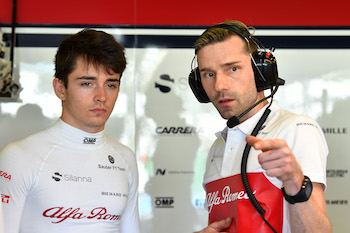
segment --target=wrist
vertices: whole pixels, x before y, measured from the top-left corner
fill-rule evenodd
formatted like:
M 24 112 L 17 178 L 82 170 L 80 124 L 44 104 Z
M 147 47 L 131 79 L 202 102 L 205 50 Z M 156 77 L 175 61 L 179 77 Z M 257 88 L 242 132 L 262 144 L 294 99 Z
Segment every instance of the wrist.
M 303 182 L 300 189 L 299 190 L 295 195 L 288 195 L 285 190 L 284 186 L 281 188 L 283 195 L 287 202 L 288 202 L 291 204 L 300 203 L 298 202 L 303 202 L 307 201 L 310 197 L 313 189 L 311 181 L 309 177 L 305 176 L 304 177 Z
M 289 195 L 289 196 L 293 196 L 297 194 L 301 189 L 302 185 L 304 181 L 304 174 L 301 172 L 289 179 L 284 181 L 283 184 L 284 189 L 285 193 Z

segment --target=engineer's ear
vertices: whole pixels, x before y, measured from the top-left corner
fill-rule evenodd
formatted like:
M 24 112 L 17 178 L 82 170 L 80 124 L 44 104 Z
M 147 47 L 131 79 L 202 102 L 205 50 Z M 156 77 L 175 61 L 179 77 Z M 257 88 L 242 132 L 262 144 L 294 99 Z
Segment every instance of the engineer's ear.
M 53 87 L 56 95 L 59 99 L 64 100 L 65 100 L 65 96 L 66 90 L 64 84 L 60 79 L 56 78 L 54 78 L 53 83 Z

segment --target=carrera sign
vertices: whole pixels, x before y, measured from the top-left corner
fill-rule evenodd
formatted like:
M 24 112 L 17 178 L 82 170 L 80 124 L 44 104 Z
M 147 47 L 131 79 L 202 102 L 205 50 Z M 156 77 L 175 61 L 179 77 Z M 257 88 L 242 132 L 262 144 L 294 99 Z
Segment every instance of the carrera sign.
M 202 132 L 202 130 L 198 128 L 194 127 L 184 126 L 186 127 L 176 126 L 172 126 L 166 127 L 158 126 L 155 131 L 158 135 L 177 135 L 175 134 L 184 135 L 197 134 Z

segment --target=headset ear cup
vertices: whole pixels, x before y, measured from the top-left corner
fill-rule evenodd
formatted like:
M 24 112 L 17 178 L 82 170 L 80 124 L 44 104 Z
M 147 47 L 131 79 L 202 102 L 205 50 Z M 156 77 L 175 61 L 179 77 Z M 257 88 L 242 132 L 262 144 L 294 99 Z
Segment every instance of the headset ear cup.
M 252 60 L 252 65 L 254 73 L 257 91 L 259 92 L 263 90 L 269 89 L 276 85 L 278 77 L 277 63 L 275 58 L 269 51 L 269 53 L 260 51 L 255 51 L 252 56 L 254 61 L 254 63 Z
M 192 91 L 197 99 L 200 103 L 208 103 L 210 102 L 209 98 L 206 93 L 202 85 L 199 70 L 199 68 L 197 67 L 190 72 L 188 80 Z

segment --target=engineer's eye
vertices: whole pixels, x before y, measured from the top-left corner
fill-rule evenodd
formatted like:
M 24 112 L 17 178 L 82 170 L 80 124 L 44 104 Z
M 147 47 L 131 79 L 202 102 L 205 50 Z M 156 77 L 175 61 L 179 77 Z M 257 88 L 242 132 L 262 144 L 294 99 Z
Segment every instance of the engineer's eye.
M 231 71 L 233 72 L 237 70 L 237 67 L 231 67 Z

